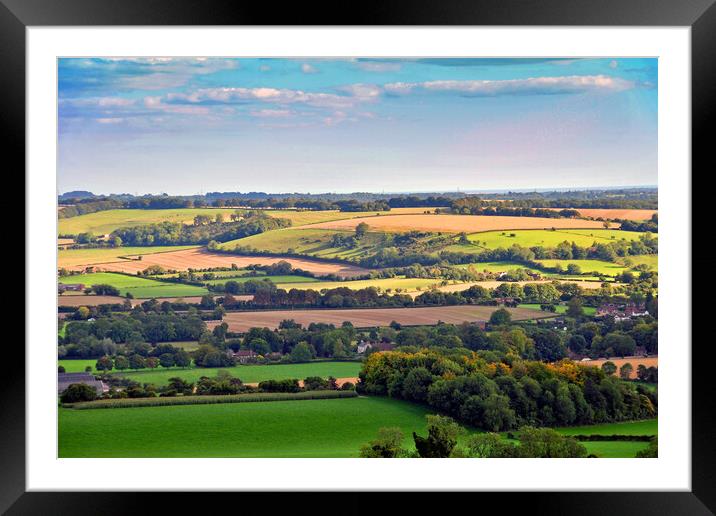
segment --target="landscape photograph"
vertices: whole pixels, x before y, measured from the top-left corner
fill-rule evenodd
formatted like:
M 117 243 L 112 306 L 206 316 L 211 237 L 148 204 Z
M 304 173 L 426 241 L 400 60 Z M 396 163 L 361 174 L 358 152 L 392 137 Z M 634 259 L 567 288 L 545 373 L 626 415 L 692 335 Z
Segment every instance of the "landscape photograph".
M 57 63 L 57 441 L 59 458 L 658 458 L 658 60 L 653 58 L 159 57 L 58 58 Z

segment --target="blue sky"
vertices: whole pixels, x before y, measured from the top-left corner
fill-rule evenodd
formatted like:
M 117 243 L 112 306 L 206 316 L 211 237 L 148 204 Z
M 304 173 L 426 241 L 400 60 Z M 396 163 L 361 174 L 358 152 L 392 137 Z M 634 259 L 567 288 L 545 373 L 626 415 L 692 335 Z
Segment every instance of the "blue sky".
M 655 185 L 657 181 L 657 59 L 371 59 L 67 58 L 58 60 L 59 130 L 58 191 L 89 190 L 98 193 L 149 193 L 192 194 L 211 191 L 320 192 L 401 192 Z

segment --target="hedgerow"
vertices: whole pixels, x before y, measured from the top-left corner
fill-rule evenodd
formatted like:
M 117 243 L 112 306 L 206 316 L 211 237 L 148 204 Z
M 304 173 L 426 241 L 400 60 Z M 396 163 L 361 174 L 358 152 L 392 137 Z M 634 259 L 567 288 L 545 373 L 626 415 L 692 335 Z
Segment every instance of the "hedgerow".
M 307 391 L 292 393 L 257 393 L 233 395 L 168 397 L 110 399 L 85 402 L 62 404 L 63 407 L 79 410 L 94 409 L 144 407 L 161 406 L 208 404 L 253 402 L 287 401 L 296 400 L 325 399 L 350 398 L 359 396 L 355 391 L 327 391 Z

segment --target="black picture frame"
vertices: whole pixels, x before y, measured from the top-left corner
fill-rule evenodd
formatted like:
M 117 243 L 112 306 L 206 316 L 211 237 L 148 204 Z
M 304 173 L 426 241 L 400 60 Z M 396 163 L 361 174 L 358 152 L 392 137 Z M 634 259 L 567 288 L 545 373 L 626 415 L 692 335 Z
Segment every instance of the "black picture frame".
M 420 0 L 362 3 L 351 10 L 342 3 L 283 4 L 278 10 L 263 4 L 222 0 L 126 0 L 113 2 L 106 0 L 0 0 L 0 123 L 5 165 L 14 157 L 15 169 L 25 169 L 25 30 L 28 26 L 195 25 L 408 25 L 615 26 L 691 26 L 692 116 L 692 170 L 705 174 L 716 169 L 709 129 L 716 120 L 716 0 L 541 0 L 470 0 L 431 2 Z M 712 514 L 716 509 L 716 475 L 713 462 L 716 431 L 711 393 L 709 351 L 711 339 L 698 339 L 693 327 L 692 358 L 692 486 L 691 492 L 553 493 L 511 493 L 509 506 L 501 505 L 509 512 L 523 505 L 544 514 Z M 146 498 L 158 496 L 165 512 L 177 507 L 188 509 L 195 498 L 188 494 L 58 493 L 27 493 L 25 487 L 25 356 L 18 348 L 11 368 L 3 369 L 4 384 L 0 396 L 0 510 L 9 514 L 117 514 L 149 508 Z M 373 494 L 344 494 L 342 505 L 364 513 L 372 504 Z M 707 192 L 692 187 L 694 235 L 702 227 L 697 212 Z M 296 510 L 304 504 L 305 495 L 271 496 L 274 503 L 287 502 Z M 705 252 L 691 259 L 694 271 L 713 264 Z M 692 298 L 695 320 L 706 320 L 706 306 Z M 485 511 L 495 494 L 480 494 L 481 505 Z M 423 495 L 411 495 L 412 502 L 426 507 Z

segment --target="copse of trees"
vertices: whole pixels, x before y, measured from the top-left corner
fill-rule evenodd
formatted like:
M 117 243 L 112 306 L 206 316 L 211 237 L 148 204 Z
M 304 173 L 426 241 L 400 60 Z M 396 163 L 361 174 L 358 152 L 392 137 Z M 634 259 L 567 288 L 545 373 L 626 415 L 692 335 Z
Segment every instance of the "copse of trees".
M 200 215 L 195 218 L 194 224 L 186 224 L 167 222 L 117 229 L 110 235 L 119 237 L 125 246 L 187 245 L 198 244 L 208 244 L 212 242 L 223 242 L 246 237 L 267 231 L 288 227 L 292 224 L 290 219 L 274 218 L 260 212 L 248 212 L 241 220 L 221 222 L 211 217 Z
M 567 361 L 550 364 L 508 357 L 503 361 L 489 361 L 478 353 L 453 358 L 435 350 L 421 350 L 412 354 L 398 351 L 375 353 L 368 357 L 360 374 L 359 391 L 367 394 L 380 395 L 424 403 L 467 424 L 491 431 L 504 431 L 527 425 L 536 426 L 553 426 L 576 425 L 649 418 L 656 414 L 657 396 L 640 386 L 636 388 L 606 374 L 597 368 L 583 366 Z

